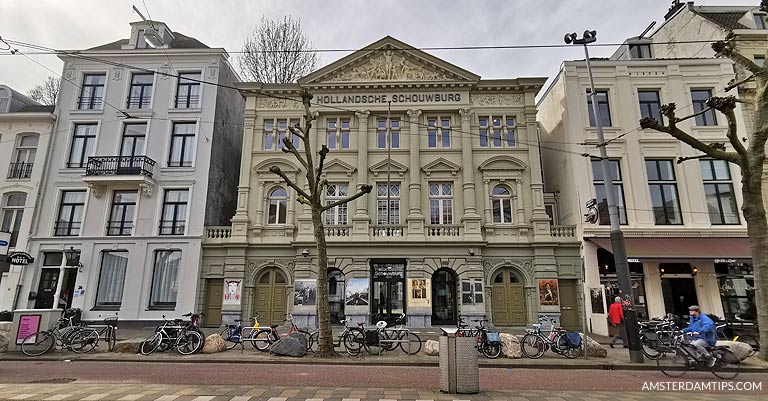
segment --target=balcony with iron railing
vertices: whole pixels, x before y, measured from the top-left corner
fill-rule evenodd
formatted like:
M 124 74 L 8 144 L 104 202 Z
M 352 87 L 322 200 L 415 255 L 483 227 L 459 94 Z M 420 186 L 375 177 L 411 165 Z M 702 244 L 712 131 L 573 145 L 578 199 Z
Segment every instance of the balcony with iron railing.
M 82 96 L 78 98 L 77 107 L 78 110 L 101 110 L 103 107 L 103 98 L 99 96 Z
M 9 166 L 7 178 L 10 179 L 27 179 L 31 178 L 31 174 L 33 167 L 33 163 L 22 163 L 10 163 Z
M 153 178 L 153 169 L 156 163 L 154 160 L 146 156 L 94 156 L 88 158 L 85 174 L 83 181 L 89 184 L 90 187 L 111 184 L 133 184 L 145 191 L 145 195 L 151 196 L 151 192 L 155 182 Z
M 128 96 L 127 101 L 127 109 L 145 109 L 150 108 L 151 100 L 151 96 L 147 95 L 141 96 Z
M 199 108 L 199 95 L 177 95 L 175 98 L 175 108 L 183 109 L 186 108 Z

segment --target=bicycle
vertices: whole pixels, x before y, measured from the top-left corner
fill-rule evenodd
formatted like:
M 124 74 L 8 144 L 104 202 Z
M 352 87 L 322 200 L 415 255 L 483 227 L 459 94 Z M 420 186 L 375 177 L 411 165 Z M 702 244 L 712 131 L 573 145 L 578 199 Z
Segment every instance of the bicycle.
M 669 347 L 674 345 L 675 337 L 681 333 L 674 320 L 668 316 L 662 319 L 655 319 L 648 322 L 640 322 L 640 337 L 643 354 L 650 359 L 658 359 L 663 355 L 662 351 Z
M 487 319 L 473 319 L 472 322 L 478 323 L 478 327 L 475 329 L 470 328 L 465 322 L 463 316 L 459 315 L 457 322 L 457 337 L 476 337 L 477 341 L 476 347 L 486 358 L 495 359 L 501 355 L 501 346 L 499 334 L 498 332 L 491 332 L 488 328 L 484 326 L 484 323 L 491 322 Z
M 318 331 L 309 332 L 307 329 L 300 329 L 296 326 L 291 313 L 288 313 L 285 322 L 290 322 L 290 326 L 288 331 L 285 335 L 281 335 L 278 329 L 279 325 L 271 325 L 268 327 L 262 328 L 257 332 L 256 336 L 260 338 L 265 334 L 268 340 L 267 342 L 254 342 L 254 346 L 261 351 L 267 351 L 273 343 L 283 338 L 287 337 L 296 332 L 304 334 L 307 340 L 307 350 L 314 352 L 314 344 L 315 340 L 318 336 Z
M 542 357 L 548 348 L 558 354 L 570 359 L 575 359 L 582 355 L 583 350 L 581 344 L 576 344 L 567 337 L 575 333 L 570 333 L 561 327 L 554 325 L 554 320 L 547 317 L 539 317 L 539 323 L 532 324 L 532 329 L 527 330 L 527 334 L 521 339 L 521 352 L 529 358 L 537 359 Z M 542 331 L 541 327 L 543 322 L 548 322 L 550 325 L 549 333 L 545 336 Z
M 358 334 L 364 335 L 365 328 L 364 330 L 365 323 L 357 323 L 357 328 L 348 325 L 348 319 L 345 319 L 340 321 L 344 325 L 344 329 L 339 336 L 339 342 L 334 343 L 334 347 L 344 347 L 346 352 L 351 356 L 357 356 L 363 347 L 364 341 L 357 339 Z
M 54 326 L 48 330 L 39 331 L 24 338 L 21 345 L 21 349 L 24 354 L 30 357 L 34 357 L 42 355 L 53 349 L 57 346 L 78 353 L 91 351 L 98 345 L 99 335 L 97 331 L 92 329 L 88 329 L 73 321 L 74 316 L 70 315 L 65 311 L 65 316 L 59 318 Z
M 116 343 L 116 336 L 118 316 L 117 313 L 113 316 L 107 316 L 103 318 L 103 324 L 93 324 L 86 322 L 84 327 L 96 330 L 100 340 L 104 340 L 108 345 L 108 351 L 110 352 L 113 350 Z M 102 318 L 102 315 L 98 315 L 98 318 Z
M 729 321 L 718 322 L 716 326 L 716 332 L 718 340 L 740 342 L 750 345 L 752 350 L 749 356 L 755 355 L 759 350 L 760 345 L 758 339 L 752 335 L 748 334 L 743 334 L 743 331 L 747 330 L 745 323 L 740 321 L 739 325 Z M 736 334 L 737 331 L 741 332 L 740 334 Z
M 153 336 L 142 342 L 140 349 L 141 355 L 149 355 L 159 350 L 163 352 L 171 348 L 175 348 L 181 355 L 190 355 L 201 351 L 204 344 L 204 338 L 200 331 L 195 326 L 195 321 L 186 322 L 182 319 L 167 320 L 165 315 L 162 316 L 164 323 L 157 327 Z
M 657 359 L 657 365 L 660 371 L 665 375 L 671 377 L 679 377 L 691 370 L 708 370 L 715 376 L 721 379 L 731 380 L 738 376 L 740 372 L 741 363 L 739 358 L 726 346 L 705 347 L 711 357 L 715 358 L 714 364 L 710 367 L 707 361 L 703 361 L 699 358 L 697 350 L 695 346 L 691 344 L 692 333 L 683 333 L 678 336 L 677 345 L 666 349 L 661 358 Z
M 239 343 L 243 351 L 245 342 L 250 342 L 253 347 L 260 350 L 256 343 L 262 343 L 266 344 L 266 350 L 270 344 L 267 332 L 260 332 L 260 325 L 258 321 L 258 314 L 251 319 L 254 321 L 253 325 L 248 327 L 243 327 L 241 323 L 242 319 L 235 319 L 235 324 L 229 325 L 221 332 L 222 338 L 228 343 L 226 349 L 229 350 L 235 348 Z M 246 336 L 244 332 L 245 329 L 250 329 Z
M 393 327 L 390 328 L 388 323 L 384 321 L 385 327 L 379 330 L 380 338 L 379 343 L 382 350 L 391 351 L 399 346 L 402 351 L 409 355 L 416 355 L 421 349 L 421 338 L 416 334 L 411 332 L 406 326 L 407 317 L 404 313 L 393 320 Z

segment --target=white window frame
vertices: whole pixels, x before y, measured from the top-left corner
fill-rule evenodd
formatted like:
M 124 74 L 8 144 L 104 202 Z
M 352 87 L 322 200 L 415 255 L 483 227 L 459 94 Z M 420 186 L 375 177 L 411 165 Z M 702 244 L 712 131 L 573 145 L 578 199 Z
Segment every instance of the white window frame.
M 389 195 L 389 199 L 387 196 L 387 182 L 378 182 L 376 186 L 376 209 L 377 213 L 376 220 L 376 225 L 400 225 L 401 213 L 400 214 L 401 203 L 402 187 L 400 182 L 390 182 Z M 389 212 L 389 216 L 387 216 L 387 203 L 388 199 L 390 204 Z M 392 190 L 396 187 L 396 191 Z
M 399 117 L 390 117 L 390 136 L 387 135 L 386 118 L 376 118 L 376 145 L 377 149 L 387 149 L 389 140 L 391 138 L 397 138 L 397 140 L 392 140 L 391 149 L 399 149 L 402 141 L 401 131 L 403 120 Z M 383 136 L 383 146 L 380 140 Z M 379 125 L 383 122 L 383 126 Z
M 324 224 L 331 226 L 345 226 L 349 224 L 349 203 L 345 203 L 334 207 L 325 211 L 325 217 Z M 323 189 L 323 193 L 325 200 L 325 204 L 327 205 L 345 198 L 349 195 L 349 183 L 330 183 Z
M 21 225 L 23 220 L 24 210 L 26 206 L 29 195 L 25 192 L 15 191 L 4 193 L 2 199 L 2 204 L 0 216 L 0 228 L 7 228 L 7 231 L 13 235 L 15 232 L 15 237 L 12 237 L 11 243 L 11 247 L 15 247 L 18 242 L 18 237 L 21 232 Z M 24 195 L 24 204 L 20 205 L 8 205 L 11 195 Z M 11 213 L 10 221 L 7 225 L 5 219 L 7 211 Z M 18 227 L 18 231 L 14 230 Z
M 513 199 L 513 193 L 510 187 L 504 184 L 495 184 L 491 190 L 491 205 L 492 219 L 494 224 L 510 224 L 514 223 L 514 211 L 512 199 Z M 494 194 L 496 188 L 502 188 L 506 190 L 508 194 L 506 195 L 498 195 Z M 500 221 L 496 220 L 495 208 L 497 201 L 499 205 L 500 215 Z M 505 203 L 507 203 L 507 207 L 509 210 L 509 221 L 505 221 L 504 213 L 505 211 Z
M 325 143 L 328 148 L 338 150 L 351 149 L 351 140 L 352 118 L 339 116 L 337 117 L 332 117 L 326 117 L 325 132 Z M 334 135 L 335 141 L 335 145 L 331 147 L 328 140 L 331 135 Z M 347 137 L 347 147 L 342 146 L 344 137 Z M 330 123 L 335 123 L 335 128 L 330 128 Z M 343 128 L 343 123 L 347 123 L 347 128 Z
M 288 137 L 296 148 L 300 150 L 301 140 L 298 136 L 293 135 L 288 128 L 290 126 L 294 126 L 302 123 L 302 119 L 297 117 L 276 118 L 267 118 L 263 119 L 263 123 L 262 150 L 269 151 L 282 151 L 284 146 L 281 140 L 283 136 Z M 280 129 L 279 125 L 282 121 L 286 124 L 285 129 Z M 268 148 L 266 139 L 269 135 L 271 142 L 271 144 Z M 267 130 L 267 123 L 271 124 L 271 128 Z
M 453 124 L 453 119 L 452 115 L 431 115 L 426 117 L 427 133 L 427 148 L 432 149 L 451 149 L 453 140 L 452 136 Z M 448 134 L 448 144 L 446 147 L 443 142 L 444 130 L 447 128 Z M 433 135 L 433 131 L 435 136 L 435 146 L 431 146 L 428 139 Z M 443 126 L 443 121 L 448 120 L 448 127 Z
M 517 148 L 517 142 L 516 120 L 515 116 L 510 116 L 504 114 L 500 115 L 482 115 L 478 116 L 478 123 L 480 139 L 480 147 L 485 148 Z M 499 135 L 500 144 L 497 146 L 494 142 L 497 130 Z M 487 122 L 485 126 L 482 125 L 483 121 Z M 485 137 L 486 144 L 482 145 Z M 499 120 L 499 125 L 494 123 Z M 510 145 L 510 137 L 512 142 Z M 509 123 L 511 119 L 511 124 Z
M 290 194 L 284 186 L 278 185 L 271 187 L 268 191 L 266 201 L 266 211 L 265 216 L 266 224 L 270 226 L 281 226 L 287 224 L 288 205 Z M 270 222 L 270 215 L 269 210 L 273 201 L 278 202 L 275 218 L 275 222 Z M 272 193 L 280 188 L 285 192 L 285 197 L 273 197 Z M 284 203 L 284 214 L 280 215 L 280 209 L 279 202 L 285 202 Z M 281 216 L 283 221 L 281 223 Z
M 450 225 L 454 224 L 454 216 L 453 205 L 454 193 L 453 182 L 437 181 L 428 183 L 429 198 L 430 225 Z M 436 202 L 439 212 L 437 222 L 433 221 L 432 216 L 433 202 Z M 437 186 L 438 192 L 435 194 L 432 193 L 433 186 Z M 445 188 L 446 184 L 450 190 L 450 194 L 446 194 Z M 447 218 L 446 211 L 449 211 L 450 218 Z

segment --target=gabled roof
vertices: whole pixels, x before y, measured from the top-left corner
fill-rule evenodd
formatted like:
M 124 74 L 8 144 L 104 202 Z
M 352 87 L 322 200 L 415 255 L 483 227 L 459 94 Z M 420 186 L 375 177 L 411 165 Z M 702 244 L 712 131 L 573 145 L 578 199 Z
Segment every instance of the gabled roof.
M 740 29 L 751 29 L 737 21 L 743 17 L 746 12 L 734 11 L 736 12 L 720 11 L 713 12 L 709 11 L 701 11 L 694 9 L 695 12 L 710 21 L 727 30 Z
M 175 38 L 170 44 L 170 49 L 208 49 L 211 48 L 196 39 L 177 32 L 173 32 Z M 121 50 L 123 46 L 129 43 L 129 39 L 122 39 L 102 45 L 87 49 L 88 50 Z M 149 46 L 146 50 L 156 50 L 150 47 Z M 140 51 L 145 49 L 136 49 Z

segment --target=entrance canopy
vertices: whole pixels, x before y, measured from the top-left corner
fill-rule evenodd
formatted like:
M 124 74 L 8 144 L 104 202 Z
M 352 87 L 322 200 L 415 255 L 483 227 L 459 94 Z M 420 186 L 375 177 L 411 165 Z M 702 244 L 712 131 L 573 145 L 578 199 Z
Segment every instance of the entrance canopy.
M 747 238 L 625 238 L 628 258 L 645 259 L 752 259 Z M 609 238 L 586 238 L 598 246 L 612 252 L 611 242 Z

